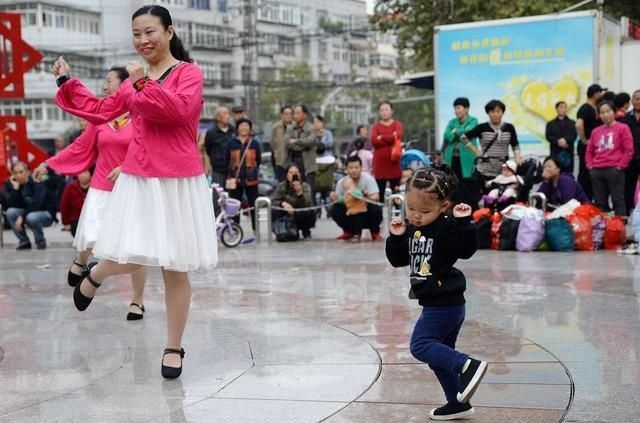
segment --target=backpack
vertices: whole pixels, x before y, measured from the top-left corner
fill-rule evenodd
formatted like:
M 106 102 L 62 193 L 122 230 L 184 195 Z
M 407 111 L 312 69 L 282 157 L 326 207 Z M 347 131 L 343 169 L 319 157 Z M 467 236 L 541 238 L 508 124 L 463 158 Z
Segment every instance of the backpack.
M 279 242 L 288 242 L 297 241 L 299 237 L 298 229 L 293 216 L 287 214 L 277 218 L 274 223 L 273 230 L 276 236 L 276 240 Z

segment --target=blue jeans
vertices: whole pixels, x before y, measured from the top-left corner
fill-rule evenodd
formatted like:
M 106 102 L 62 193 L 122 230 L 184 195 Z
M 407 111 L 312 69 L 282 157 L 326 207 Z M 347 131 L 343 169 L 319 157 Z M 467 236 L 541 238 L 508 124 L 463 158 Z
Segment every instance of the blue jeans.
M 29 226 L 34 233 L 35 243 L 38 245 L 45 245 L 46 242 L 43 231 L 43 227 L 49 227 L 53 222 L 52 217 L 48 211 L 39 211 L 31 212 L 24 218 L 22 230 L 17 230 L 15 223 L 18 218 L 23 215 L 25 209 L 17 208 L 9 208 L 6 212 L 7 217 L 14 233 L 19 241 L 19 245 L 29 244 L 30 242 L 25 230 L 25 226 Z
M 640 201 L 638 205 L 633 211 L 631 215 L 631 226 L 632 232 L 634 239 L 634 241 L 640 243 Z
M 414 329 L 411 340 L 410 349 L 413 356 L 420 361 L 425 362 L 434 372 L 445 393 L 446 398 L 449 403 L 457 403 L 456 397 L 459 390 L 460 380 L 460 373 L 469 356 L 455 350 L 455 343 L 465 317 L 465 305 L 458 306 L 424 307 Z

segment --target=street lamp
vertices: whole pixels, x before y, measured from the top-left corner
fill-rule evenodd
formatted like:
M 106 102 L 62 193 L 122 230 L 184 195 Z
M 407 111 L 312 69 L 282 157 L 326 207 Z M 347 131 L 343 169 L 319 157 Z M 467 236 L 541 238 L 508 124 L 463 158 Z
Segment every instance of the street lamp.
M 342 91 L 345 87 L 346 86 L 337 86 L 333 91 L 329 93 L 322 103 L 320 109 L 320 115 L 324 117 L 326 108 L 336 95 Z M 354 80 L 354 84 L 357 84 L 362 83 L 366 81 L 364 77 L 359 77 Z

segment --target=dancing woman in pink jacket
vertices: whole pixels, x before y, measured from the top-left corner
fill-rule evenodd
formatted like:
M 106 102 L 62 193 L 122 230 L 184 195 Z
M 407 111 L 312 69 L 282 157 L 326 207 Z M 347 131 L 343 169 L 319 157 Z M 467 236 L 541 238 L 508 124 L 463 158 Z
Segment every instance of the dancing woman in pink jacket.
M 161 267 L 165 285 L 168 337 L 162 360 L 161 373 L 164 378 L 177 378 L 181 374 L 183 357 L 182 338 L 191 302 L 191 289 L 187 271 L 215 266 L 217 262 L 217 242 L 213 209 L 197 143 L 197 129 L 203 102 L 202 95 L 203 80 L 202 71 L 193 64 L 174 31 L 170 14 L 165 7 L 155 5 L 141 7 L 132 17 L 133 46 L 149 65 L 147 76 L 141 63 L 133 62 L 127 66 L 129 77 L 114 95 L 99 100 L 76 80 L 69 77 L 69 66 L 61 59 L 54 64 L 53 72 L 60 87 L 55 100 L 63 109 L 94 124 L 103 124 L 129 110 L 133 125 L 133 136 L 105 213 L 94 251 L 100 262 L 89 264 L 74 292 L 74 303 L 81 312 L 88 307 L 101 283 L 110 276 L 135 272 L 144 265 Z
M 74 288 L 82 279 L 81 273 L 91 255 L 101 224 L 105 208 L 109 201 L 114 184 L 121 170 L 120 166 L 124 160 L 129 145 L 133 138 L 133 131 L 130 116 L 127 112 L 121 116 L 103 125 L 88 124 L 86 129 L 73 143 L 57 154 L 49 159 L 34 170 L 34 176 L 37 180 L 51 168 L 61 174 L 75 176 L 95 165 L 89 190 L 83 206 L 73 244 L 79 255 L 74 259 L 68 274 L 68 284 Z M 145 266 L 132 274 L 133 295 L 127 320 L 139 320 L 143 318 L 144 308 L 143 301 L 144 289 L 148 273 Z M 123 67 L 112 67 L 107 74 L 103 89 L 106 96 L 114 94 L 129 75 Z

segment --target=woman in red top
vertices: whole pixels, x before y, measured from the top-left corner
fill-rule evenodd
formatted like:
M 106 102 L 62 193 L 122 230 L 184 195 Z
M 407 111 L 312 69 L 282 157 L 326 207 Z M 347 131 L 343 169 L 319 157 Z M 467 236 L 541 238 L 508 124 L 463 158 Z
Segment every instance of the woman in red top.
M 63 225 L 69 228 L 72 236 L 75 237 L 77 228 L 81 213 L 91 181 L 92 176 L 90 170 L 85 170 L 79 174 L 75 180 L 66 185 L 60 203 L 60 211 Z
M 392 148 L 397 139 L 402 141 L 403 137 L 403 128 L 402 123 L 393 119 L 393 106 L 391 102 L 387 101 L 382 101 L 378 107 L 380 120 L 372 126 L 371 133 L 371 142 L 374 147 L 373 166 L 373 173 L 379 187 L 381 201 L 384 201 L 384 192 L 388 181 L 392 190 L 396 191 L 400 184 L 400 180 L 402 176 L 402 170 L 400 164 L 400 158 L 394 162 L 391 157 Z

